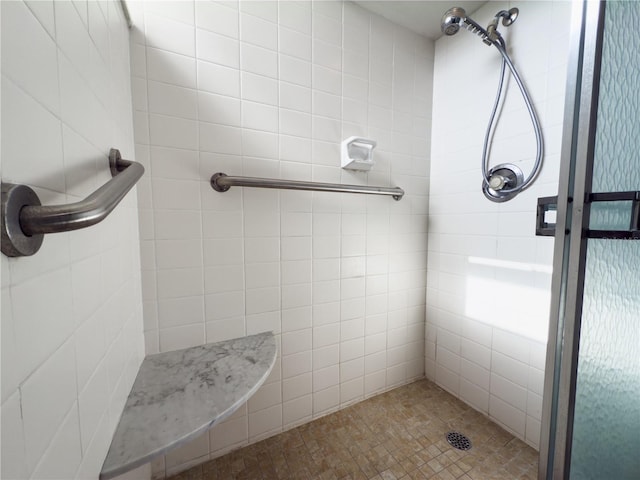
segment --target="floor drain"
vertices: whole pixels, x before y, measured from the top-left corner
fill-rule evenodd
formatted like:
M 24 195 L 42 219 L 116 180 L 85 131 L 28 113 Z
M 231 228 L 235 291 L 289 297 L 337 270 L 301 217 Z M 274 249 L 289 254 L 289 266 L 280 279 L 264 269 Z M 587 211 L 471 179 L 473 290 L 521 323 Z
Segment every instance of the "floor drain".
M 446 434 L 446 439 L 448 443 L 457 449 L 466 451 L 471 449 L 472 445 L 470 439 L 464 435 L 460 433 L 456 432 L 450 432 Z

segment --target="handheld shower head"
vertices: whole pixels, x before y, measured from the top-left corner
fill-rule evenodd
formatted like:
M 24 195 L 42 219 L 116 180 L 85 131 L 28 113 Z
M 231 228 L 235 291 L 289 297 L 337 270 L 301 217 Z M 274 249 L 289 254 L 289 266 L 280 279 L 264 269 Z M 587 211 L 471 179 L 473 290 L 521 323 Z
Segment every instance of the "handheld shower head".
M 463 24 L 466 17 L 466 13 L 464 9 L 460 7 L 453 7 L 444 13 L 441 23 L 441 29 L 444 34 L 450 36 L 455 34 L 459 31 L 461 24 Z
M 488 36 L 488 32 L 471 18 L 467 16 L 464 9 L 460 7 L 454 7 L 445 12 L 442 18 L 441 25 L 441 29 L 444 34 L 450 36 L 455 35 L 459 30 L 461 26 L 480 36 L 486 44 L 491 44 L 491 42 L 487 40 Z

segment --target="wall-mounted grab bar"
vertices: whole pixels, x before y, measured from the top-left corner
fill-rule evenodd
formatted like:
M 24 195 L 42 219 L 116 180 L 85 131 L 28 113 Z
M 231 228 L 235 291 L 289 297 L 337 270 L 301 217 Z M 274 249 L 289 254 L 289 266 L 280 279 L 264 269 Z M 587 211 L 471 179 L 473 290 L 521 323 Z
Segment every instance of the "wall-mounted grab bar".
M 71 204 L 48 206 L 42 206 L 37 194 L 28 186 L 2 182 L 2 234 L 1 249 L 3 254 L 12 257 L 33 255 L 41 246 L 44 234 L 64 232 L 87 227 L 98 223 L 108 216 L 144 173 L 144 167 L 138 163 L 122 159 L 117 149 L 111 149 L 109 156 L 110 167 L 113 178 L 83 200 Z
M 404 190 L 398 187 L 382 187 L 310 182 L 286 180 L 263 178 L 235 176 L 229 176 L 220 172 L 213 175 L 210 182 L 213 189 L 219 192 L 226 192 L 232 186 L 240 186 L 264 188 L 319 191 L 384 195 L 390 195 L 396 200 L 400 200 L 404 194 Z

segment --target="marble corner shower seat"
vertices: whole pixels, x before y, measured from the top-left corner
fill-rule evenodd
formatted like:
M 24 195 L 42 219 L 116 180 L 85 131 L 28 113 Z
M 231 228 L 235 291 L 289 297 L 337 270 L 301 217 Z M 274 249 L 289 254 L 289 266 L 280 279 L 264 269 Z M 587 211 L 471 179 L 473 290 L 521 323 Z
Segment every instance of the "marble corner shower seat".
M 229 416 L 253 395 L 264 382 L 273 368 L 276 358 L 276 343 L 272 331 L 245 337 L 147 356 L 143 361 L 128 398 L 100 474 L 100 480 L 107 480 L 127 472 L 144 464 L 174 448 L 181 446 Z

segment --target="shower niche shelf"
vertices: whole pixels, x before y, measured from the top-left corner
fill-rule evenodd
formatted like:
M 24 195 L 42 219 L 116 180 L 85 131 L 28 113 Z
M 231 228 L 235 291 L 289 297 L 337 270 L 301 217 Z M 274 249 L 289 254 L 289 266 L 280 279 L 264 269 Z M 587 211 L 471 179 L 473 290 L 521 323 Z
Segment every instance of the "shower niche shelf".
M 255 335 L 168 352 L 150 355 L 144 359 L 127 400 L 100 474 L 100 480 L 107 480 L 132 470 L 193 439 L 229 416 L 250 398 L 264 382 L 274 366 L 276 358 L 276 343 L 272 331 Z

